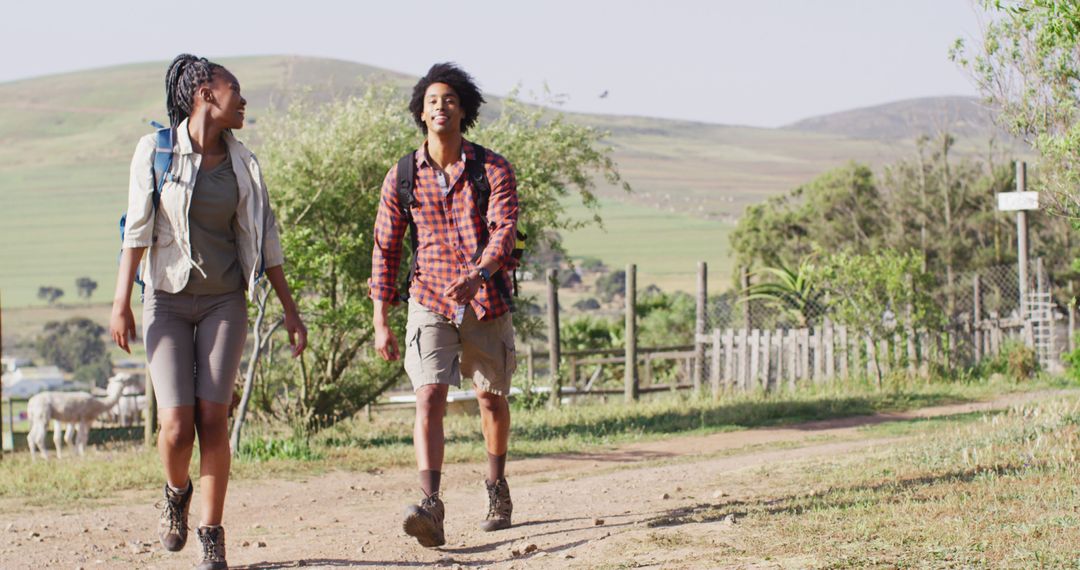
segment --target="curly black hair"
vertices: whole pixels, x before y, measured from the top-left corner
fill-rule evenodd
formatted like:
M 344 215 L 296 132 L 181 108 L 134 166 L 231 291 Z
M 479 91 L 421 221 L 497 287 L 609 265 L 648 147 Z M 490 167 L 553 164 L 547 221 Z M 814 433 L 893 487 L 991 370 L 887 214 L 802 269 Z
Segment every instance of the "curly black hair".
M 191 114 L 195 92 L 201 85 L 211 82 L 216 72 L 225 69 L 220 65 L 209 61 L 205 58 L 201 58 L 188 54 L 181 54 L 175 58 L 168 68 L 166 79 L 166 106 L 171 126 L 175 127 Z
M 476 123 L 479 113 L 480 106 L 485 102 L 484 98 L 473 78 L 466 72 L 452 63 L 437 63 L 431 67 L 425 76 L 420 79 L 414 87 L 409 107 L 415 121 L 423 133 L 427 135 L 427 127 L 422 118 L 426 90 L 434 83 L 443 83 L 449 85 L 457 95 L 464 113 L 461 125 L 461 131 L 465 132 Z

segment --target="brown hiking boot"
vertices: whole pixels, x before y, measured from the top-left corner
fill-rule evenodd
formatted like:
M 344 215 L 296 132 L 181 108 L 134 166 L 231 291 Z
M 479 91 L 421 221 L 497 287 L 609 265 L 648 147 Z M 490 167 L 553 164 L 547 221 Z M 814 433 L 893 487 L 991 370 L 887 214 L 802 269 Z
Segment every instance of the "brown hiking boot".
M 159 539 L 162 545 L 166 550 L 175 552 L 184 549 L 188 535 L 188 516 L 190 504 L 193 493 L 193 488 L 190 478 L 186 489 L 181 493 L 174 492 L 167 483 L 164 489 L 165 500 L 159 506 L 162 510 L 159 521 Z
M 445 544 L 444 526 L 445 508 L 437 492 L 427 496 L 417 505 L 411 505 L 406 509 L 403 529 L 407 534 L 416 538 L 420 545 L 431 548 L 441 546 Z
M 480 528 L 484 531 L 488 532 L 505 529 L 511 527 L 511 518 L 513 507 L 508 484 L 505 478 L 501 478 L 494 483 L 485 481 L 489 499 L 489 509 L 485 521 L 481 523 Z
M 197 530 L 197 534 L 202 547 L 202 560 L 195 570 L 228 570 L 228 565 L 226 561 L 225 540 L 225 534 L 222 526 L 217 525 L 215 526 L 200 526 Z

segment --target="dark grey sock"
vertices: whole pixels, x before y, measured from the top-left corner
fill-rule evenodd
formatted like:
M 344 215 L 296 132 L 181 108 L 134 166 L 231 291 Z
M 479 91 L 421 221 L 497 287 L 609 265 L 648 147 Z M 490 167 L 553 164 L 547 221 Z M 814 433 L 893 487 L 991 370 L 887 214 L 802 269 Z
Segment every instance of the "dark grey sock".
M 488 482 L 493 483 L 504 477 L 505 471 L 506 453 L 499 455 L 494 455 L 488 452 Z
M 427 495 L 431 495 L 439 492 L 441 479 L 441 472 L 433 470 L 423 470 L 419 471 L 422 490 Z

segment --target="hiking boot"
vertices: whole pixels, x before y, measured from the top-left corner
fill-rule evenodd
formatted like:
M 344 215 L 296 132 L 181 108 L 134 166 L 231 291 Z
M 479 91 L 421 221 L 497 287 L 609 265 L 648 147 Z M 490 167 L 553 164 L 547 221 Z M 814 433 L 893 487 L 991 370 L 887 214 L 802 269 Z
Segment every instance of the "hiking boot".
M 417 505 L 411 505 L 406 509 L 403 527 L 405 533 L 416 538 L 420 545 L 431 548 L 445 545 L 444 524 L 445 508 L 437 492 L 427 496 Z
M 164 497 L 163 505 L 158 505 L 162 510 L 159 521 L 159 539 L 162 545 L 166 550 L 174 552 L 182 550 L 185 546 L 188 535 L 188 517 L 190 504 L 193 493 L 193 487 L 190 478 L 185 491 L 178 493 L 173 491 L 166 482 L 164 490 Z
M 494 483 L 485 481 L 489 500 L 489 509 L 485 521 L 480 524 L 481 530 L 488 532 L 505 529 L 511 527 L 511 518 L 513 507 L 508 484 L 505 478 L 500 478 Z
M 217 525 L 215 526 L 200 526 L 197 530 L 197 534 L 202 547 L 202 560 L 195 570 L 228 570 L 228 565 L 226 561 L 225 540 L 225 534 L 222 526 Z

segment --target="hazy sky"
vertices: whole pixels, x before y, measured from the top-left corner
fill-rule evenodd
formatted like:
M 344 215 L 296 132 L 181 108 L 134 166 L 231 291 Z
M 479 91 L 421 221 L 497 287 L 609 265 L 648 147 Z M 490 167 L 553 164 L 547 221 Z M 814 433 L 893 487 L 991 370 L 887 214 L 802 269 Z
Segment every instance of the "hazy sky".
M 170 59 L 183 50 L 211 58 L 244 55 L 289 54 L 333 57 L 420 75 L 435 61 L 455 60 L 474 75 L 486 91 L 502 95 L 519 84 L 525 93 L 541 91 L 545 81 L 553 93 L 566 94 L 565 110 L 656 116 L 732 124 L 776 126 L 810 116 L 913 97 L 975 93 L 969 81 L 946 56 L 955 38 L 978 36 L 978 18 L 970 0 L 665 0 L 661 1 L 609 0 L 472 0 L 433 2 L 411 0 L 353 1 L 131 1 L 69 2 L 40 0 L 6 2 L 0 13 L 0 81 L 133 62 Z

